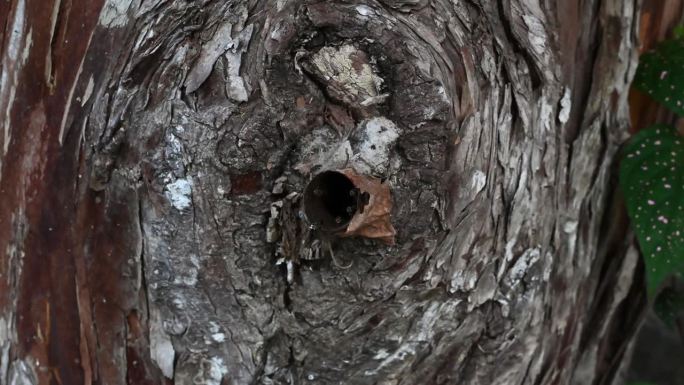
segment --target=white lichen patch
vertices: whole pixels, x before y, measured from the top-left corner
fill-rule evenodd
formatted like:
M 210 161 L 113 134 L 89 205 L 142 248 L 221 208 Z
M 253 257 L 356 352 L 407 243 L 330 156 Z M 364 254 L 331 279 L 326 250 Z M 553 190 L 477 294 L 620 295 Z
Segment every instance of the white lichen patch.
M 547 43 L 546 32 L 542 23 L 537 17 L 530 15 L 523 15 L 523 19 L 528 29 L 528 38 L 535 53 L 541 56 L 548 50 Z
M 168 199 L 173 206 L 177 209 L 181 211 L 190 207 L 192 200 L 191 201 L 192 187 L 192 181 L 185 179 L 179 179 L 175 181 L 166 185 L 165 190 L 165 194 Z
M 357 12 L 357 13 L 362 16 L 368 16 L 374 14 L 374 12 L 371 8 L 366 5 L 359 5 L 355 8 Z
M 576 221 L 567 221 L 563 226 L 563 231 L 567 234 L 575 234 L 577 231 L 578 226 L 578 222 Z
M 336 169 L 345 167 L 353 156 L 353 151 L 350 143 L 348 140 L 344 140 L 327 152 L 322 153 L 316 164 L 320 164 L 322 169 Z
M 572 105 L 571 95 L 572 93 L 569 88 L 565 88 L 564 94 L 560 102 L 560 106 L 561 108 L 558 115 L 558 119 L 560 123 L 564 124 L 568 122 L 570 116 Z
M 480 171 L 481 170 L 476 170 L 473 174 L 471 178 L 471 188 L 475 194 L 479 193 L 485 187 L 487 178 L 484 172 Z
M 219 324 L 213 321 L 209 321 L 209 331 L 212 333 L 217 333 L 220 331 L 220 327 Z
M 209 369 L 208 373 L 209 377 L 207 378 L 205 383 L 208 385 L 220 385 L 224 375 L 228 373 L 228 369 L 224 362 L 224 359 L 220 357 L 211 357 L 209 361 Z
M 211 335 L 212 340 L 216 342 L 221 343 L 225 341 L 226 337 L 227 336 L 223 333 L 215 333 Z
M 153 309 L 151 314 L 150 329 L 150 356 L 160 369 L 166 378 L 172 379 L 174 374 L 174 369 L 175 351 L 169 336 L 163 329 L 160 318 L 161 316 L 157 310 Z
M 329 91 L 336 96 L 341 98 L 348 102 L 362 103 L 367 99 L 377 97 L 381 86 L 383 82 L 382 78 L 375 74 L 364 53 L 351 45 L 345 45 L 338 48 L 334 47 L 324 47 L 313 55 L 311 62 L 313 71 L 327 82 Z
M 295 168 L 302 172 L 308 172 L 313 169 L 339 169 L 351 167 L 361 173 L 379 175 L 386 173 L 389 166 L 391 151 L 400 134 L 400 130 L 395 123 L 384 117 L 374 117 L 360 123 L 349 138 L 339 137 L 327 128 L 314 130 L 302 151 L 302 157 L 300 162 Z
M 301 172 L 309 172 L 313 167 L 317 166 L 323 169 L 337 169 L 346 167 L 353 156 L 353 151 L 350 143 L 348 139 L 339 137 L 330 129 L 326 127 L 315 129 L 307 139 L 303 141 L 304 145 L 301 152 L 300 163 L 294 167 Z
M 104 5 L 100 14 L 100 17 L 98 21 L 100 25 L 107 27 L 122 27 L 127 23 L 128 19 L 127 12 L 131 5 L 132 0 L 108 0 Z
M 524 253 L 517 259 L 515 263 L 510 269 L 505 279 L 505 283 L 510 287 L 515 287 L 520 284 L 530 268 L 532 266 L 539 261 L 541 254 L 541 250 L 538 248 L 532 248 L 524 251 Z
M 390 152 L 392 148 L 399 136 L 399 130 L 393 121 L 383 117 L 375 117 L 360 124 L 355 135 L 358 142 L 352 149 L 354 153 L 352 160 L 354 166 L 360 173 L 378 174 L 382 174 L 386 172 L 389 165 Z
M 384 349 L 380 349 L 374 356 L 373 359 L 379 360 L 383 360 L 386 359 L 390 355 L 388 351 Z
M 370 370 L 366 370 L 364 373 L 365 376 L 371 376 L 376 375 L 382 370 L 386 367 L 392 364 L 400 363 L 410 357 L 416 356 L 416 349 L 419 344 L 420 343 L 411 341 L 406 343 L 393 353 L 389 355 L 378 364 L 374 369 Z

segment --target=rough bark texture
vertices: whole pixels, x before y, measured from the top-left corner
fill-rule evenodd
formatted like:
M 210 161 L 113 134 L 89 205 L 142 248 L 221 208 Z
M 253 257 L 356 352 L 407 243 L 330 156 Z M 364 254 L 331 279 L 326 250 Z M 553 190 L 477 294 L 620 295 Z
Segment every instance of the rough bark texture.
M 0 1 L 2 59 L 0 91 L 0 384 L 601 384 L 613 381 L 644 304 L 637 252 L 628 236 L 615 190 L 615 155 L 628 130 L 627 89 L 636 65 L 637 0 L 509 0 L 219 1 L 111 0 L 105 1 Z M 325 238 L 320 260 L 301 260 L 282 252 L 284 239 L 266 242 L 272 204 L 303 188 L 319 170 L 348 168 L 388 182 L 393 197 L 392 224 L 397 231 L 395 245 L 357 237 L 306 236 Z

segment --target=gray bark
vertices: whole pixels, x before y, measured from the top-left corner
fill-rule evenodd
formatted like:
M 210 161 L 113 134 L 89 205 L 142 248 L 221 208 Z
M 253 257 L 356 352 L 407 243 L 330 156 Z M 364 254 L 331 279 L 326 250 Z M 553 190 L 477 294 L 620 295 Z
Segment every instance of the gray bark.
M 97 15 L 73 82 L 56 86 L 67 91 L 63 116 L 33 108 L 19 117 L 11 94 L 18 81 L 0 83 L 0 118 L 4 118 L 3 188 L 28 185 L 34 172 L 12 173 L 10 167 L 37 168 L 47 147 L 61 163 L 42 187 L 44 209 L 31 208 L 30 187 L 22 187 L 2 209 L 3 276 L 8 294 L 0 310 L 0 383 L 209 384 L 600 384 L 614 381 L 644 304 L 637 257 L 615 189 L 615 158 L 628 129 L 627 92 L 636 64 L 637 0 L 549 1 L 500 0 L 218 1 L 108 0 Z M 320 260 L 303 260 L 279 251 L 283 239 L 266 242 L 271 205 L 293 192 L 301 193 L 317 172 L 347 168 L 386 181 L 392 194 L 391 222 L 397 232 L 394 245 L 362 237 L 325 236 Z M 25 140 L 34 152 L 11 155 L 20 137 L 40 134 L 40 128 L 18 127 L 29 114 L 46 122 L 49 142 Z M 5 36 L 2 76 L 19 72 L 11 35 Z M 28 26 L 18 33 L 19 53 L 27 46 Z M 52 340 L 43 338 L 43 324 L 54 329 Z M 51 267 L 35 268 L 45 257 Z

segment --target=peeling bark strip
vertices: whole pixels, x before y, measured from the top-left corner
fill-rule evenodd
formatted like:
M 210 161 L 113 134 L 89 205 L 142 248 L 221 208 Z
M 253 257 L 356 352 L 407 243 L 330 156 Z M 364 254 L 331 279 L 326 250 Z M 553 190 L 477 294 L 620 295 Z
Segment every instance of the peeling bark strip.
M 636 65 L 636 0 L 541 1 L 513 0 L 210 1 L 116 0 L 89 2 L 11 0 L 1 40 L 0 141 L 0 384 L 606 384 L 614 379 L 642 308 L 641 277 L 635 277 L 638 255 L 618 217 L 623 214 L 614 197 L 614 156 L 627 131 L 627 88 Z M 297 209 L 288 210 L 292 231 L 278 235 L 272 213 L 293 206 L 313 177 L 323 170 L 348 170 L 384 182 L 392 192 L 391 224 L 397 231 L 392 245 L 359 237 L 329 238 L 304 230 Z M 320 258 L 277 265 L 281 253 L 310 255 L 325 242 Z

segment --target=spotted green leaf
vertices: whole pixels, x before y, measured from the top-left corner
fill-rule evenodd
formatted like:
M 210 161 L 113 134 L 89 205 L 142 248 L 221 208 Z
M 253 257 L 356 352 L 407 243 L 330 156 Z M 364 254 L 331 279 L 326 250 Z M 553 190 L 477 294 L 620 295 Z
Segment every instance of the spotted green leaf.
M 684 39 L 674 39 L 663 42 L 653 51 L 645 53 L 641 56 L 639 66 L 633 83 L 634 87 L 647 94 L 679 115 L 684 117 Z
M 647 286 L 649 297 L 653 298 L 662 282 L 672 273 L 681 275 L 684 271 L 684 139 L 677 134 L 674 128 L 662 125 L 656 125 L 638 133 L 626 146 L 620 172 L 620 183 L 626 199 L 628 212 L 633 224 L 644 259 L 647 271 Z

